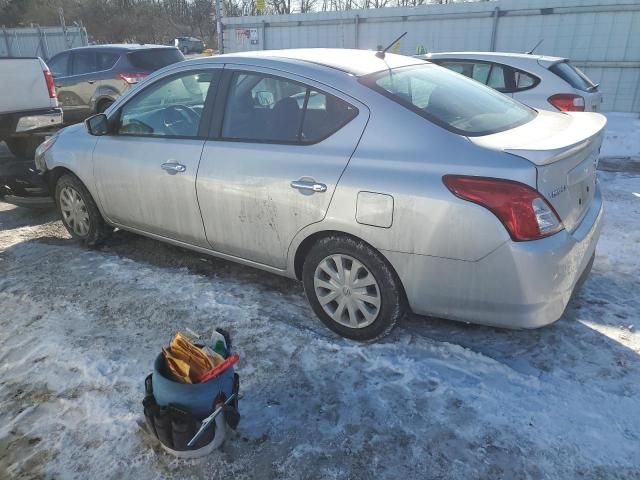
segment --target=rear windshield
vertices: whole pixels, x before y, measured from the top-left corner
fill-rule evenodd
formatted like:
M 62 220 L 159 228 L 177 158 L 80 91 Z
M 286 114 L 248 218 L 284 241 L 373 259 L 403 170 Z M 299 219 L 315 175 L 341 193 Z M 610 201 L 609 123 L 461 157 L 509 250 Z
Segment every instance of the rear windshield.
M 575 67 L 568 62 L 561 62 L 551 66 L 549 70 L 570 84 L 572 87 L 582 91 L 594 91 L 597 89 L 597 85 L 588 78 L 579 68 Z
M 361 82 L 436 124 L 456 133 L 468 136 L 481 136 L 508 130 L 524 124 L 534 119 L 537 112 L 494 90 L 475 81 L 444 68 L 431 64 L 420 65 L 391 69 L 362 77 Z
M 130 53 L 128 56 L 130 63 L 136 68 L 148 71 L 155 71 L 168 65 L 182 61 L 184 58 L 183 54 L 176 48 L 169 48 L 165 49 L 151 49 L 138 51 Z

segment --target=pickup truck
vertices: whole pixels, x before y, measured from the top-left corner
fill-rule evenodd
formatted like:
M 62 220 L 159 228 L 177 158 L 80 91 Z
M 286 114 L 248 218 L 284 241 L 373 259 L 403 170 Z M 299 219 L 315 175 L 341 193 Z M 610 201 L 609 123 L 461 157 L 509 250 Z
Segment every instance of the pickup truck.
M 32 159 L 37 147 L 44 139 L 44 135 L 47 131 L 62 125 L 63 117 L 62 111 L 59 107 L 53 78 L 49 69 L 43 60 L 39 58 L 0 58 L 0 141 L 4 140 L 13 154 L 19 157 Z

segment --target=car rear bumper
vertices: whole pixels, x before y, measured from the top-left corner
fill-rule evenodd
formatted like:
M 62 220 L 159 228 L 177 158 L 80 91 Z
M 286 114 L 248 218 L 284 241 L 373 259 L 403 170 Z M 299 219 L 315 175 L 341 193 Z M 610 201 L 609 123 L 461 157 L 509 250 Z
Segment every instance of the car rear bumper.
M 27 114 L 21 116 L 17 119 L 16 128 L 16 133 L 23 133 L 32 132 L 62 125 L 63 121 L 63 112 L 59 107 L 48 111 L 36 112 L 30 112 Z
M 415 313 L 474 323 L 511 328 L 536 328 L 552 323 L 560 318 L 573 294 L 589 273 L 602 226 L 603 206 L 601 194 L 598 188 L 588 212 L 578 227 L 572 234 L 565 231 L 541 240 L 526 242 L 508 241 L 478 261 L 465 261 L 387 251 L 383 252 L 395 268 L 405 288 L 410 306 Z
M 63 121 L 63 111 L 59 108 L 48 109 L 9 113 L 0 115 L 0 138 L 7 138 L 16 135 L 28 134 L 61 126 Z

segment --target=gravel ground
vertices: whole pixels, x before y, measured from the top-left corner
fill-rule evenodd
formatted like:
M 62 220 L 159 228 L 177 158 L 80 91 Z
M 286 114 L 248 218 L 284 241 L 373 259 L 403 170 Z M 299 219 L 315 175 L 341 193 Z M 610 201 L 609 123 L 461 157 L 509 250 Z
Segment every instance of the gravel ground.
M 72 242 L 53 211 L 29 211 L 0 202 L 0 478 L 152 478 L 367 479 L 372 478 L 640 479 L 640 255 L 640 173 L 611 161 L 599 176 L 606 200 L 607 217 L 593 272 L 560 321 L 536 331 L 508 331 L 425 318 L 410 318 L 379 344 L 364 346 L 334 336 L 315 319 L 297 282 L 120 231 L 101 250 L 85 250 Z M 230 329 L 241 359 L 241 424 L 220 450 L 199 461 L 178 461 L 163 453 L 141 428 L 143 382 L 159 349 L 178 328 L 187 327 L 206 333 L 215 325 Z

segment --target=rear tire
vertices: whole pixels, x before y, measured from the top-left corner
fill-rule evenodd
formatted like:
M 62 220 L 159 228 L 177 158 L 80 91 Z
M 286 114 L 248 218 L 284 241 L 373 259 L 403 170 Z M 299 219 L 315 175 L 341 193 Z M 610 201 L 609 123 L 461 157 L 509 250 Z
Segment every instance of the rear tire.
M 64 225 L 73 238 L 87 246 L 96 246 L 101 245 L 112 231 L 111 227 L 106 224 L 91 195 L 81 181 L 74 174 L 65 174 L 58 179 L 55 190 L 55 199 L 57 208 L 61 216 Z
M 25 159 L 33 159 L 35 156 L 35 152 L 37 148 L 44 139 L 36 136 L 27 136 L 25 137 L 19 137 L 9 138 L 5 140 L 9 149 L 14 156 Z
M 310 250 L 303 266 L 302 277 L 306 295 L 315 313 L 326 326 L 341 336 L 358 341 L 372 341 L 386 336 L 403 317 L 406 311 L 404 293 L 399 279 L 384 257 L 365 242 L 344 236 L 334 235 L 319 240 Z

